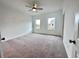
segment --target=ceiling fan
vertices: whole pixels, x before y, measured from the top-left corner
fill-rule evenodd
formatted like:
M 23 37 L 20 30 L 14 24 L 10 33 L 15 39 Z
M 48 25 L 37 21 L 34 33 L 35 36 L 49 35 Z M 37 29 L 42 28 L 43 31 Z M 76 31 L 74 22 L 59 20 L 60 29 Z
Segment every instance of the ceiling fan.
M 37 0 L 31 0 L 33 1 L 28 0 L 31 1 L 26 3 L 30 4 L 25 6 L 31 8 L 29 11 L 32 11 L 43 10 L 43 8 L 40 8 L 39 5 L 39 1 Z

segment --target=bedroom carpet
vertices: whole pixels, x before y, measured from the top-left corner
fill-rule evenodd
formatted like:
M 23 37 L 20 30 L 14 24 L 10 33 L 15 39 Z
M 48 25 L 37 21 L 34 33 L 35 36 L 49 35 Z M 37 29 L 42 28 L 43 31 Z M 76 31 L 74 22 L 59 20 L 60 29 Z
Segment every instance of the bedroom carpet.
M 9 40 L 5 42 L 3 42 L 4 50 L 4 57 L 7 58 L 67 58 L 67 55 L 64 47 L 62 38 L 60 37 L 46 35 L 34 34 L 31 34 L 27 35 L 13 39 Z

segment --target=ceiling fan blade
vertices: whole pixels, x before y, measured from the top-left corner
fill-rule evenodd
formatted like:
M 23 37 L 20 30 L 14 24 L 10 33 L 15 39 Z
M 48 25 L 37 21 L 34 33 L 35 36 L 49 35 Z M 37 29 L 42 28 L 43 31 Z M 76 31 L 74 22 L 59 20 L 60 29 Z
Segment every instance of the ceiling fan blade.
M 38 10 L 43 10 L 43 8 L 35 8 Z
M 33 7 L 29 5 L 28 5 L 25 6 L 31 8 Z

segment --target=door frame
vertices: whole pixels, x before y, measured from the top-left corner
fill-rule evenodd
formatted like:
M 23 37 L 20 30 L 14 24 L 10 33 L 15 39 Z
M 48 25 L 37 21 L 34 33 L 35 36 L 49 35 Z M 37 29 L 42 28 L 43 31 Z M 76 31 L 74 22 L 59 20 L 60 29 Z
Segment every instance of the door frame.
M 1 31 L 0 33 L 0 52 L 1 58 L 4 58 L 3 51 L 3 44 L 1 40 Z
M 74 32 L 73 39 L 75 40 L 76 44 L 73 44 L 72 49 L 72 56 L 73 58 L 77 58 L 77 56 L 78 44 L 79 43 L 78 40 L 78 34 L 79 30 L 78 32 L 79 28 L 79 13 L 76 13 L 75 15 L 74 28 Z

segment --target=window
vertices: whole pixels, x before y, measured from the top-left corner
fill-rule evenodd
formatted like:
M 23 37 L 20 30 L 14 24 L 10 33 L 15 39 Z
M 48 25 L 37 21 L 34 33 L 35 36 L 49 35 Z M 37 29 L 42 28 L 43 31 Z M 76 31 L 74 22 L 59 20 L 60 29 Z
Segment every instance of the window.
M 48 18 L 48 30 L 55 30 L 55 18 L 54 17 L 52 18 Z
M 36 26 L 36 29 L 40 29 L 40 19 L 37 19 L 35 22 Z

